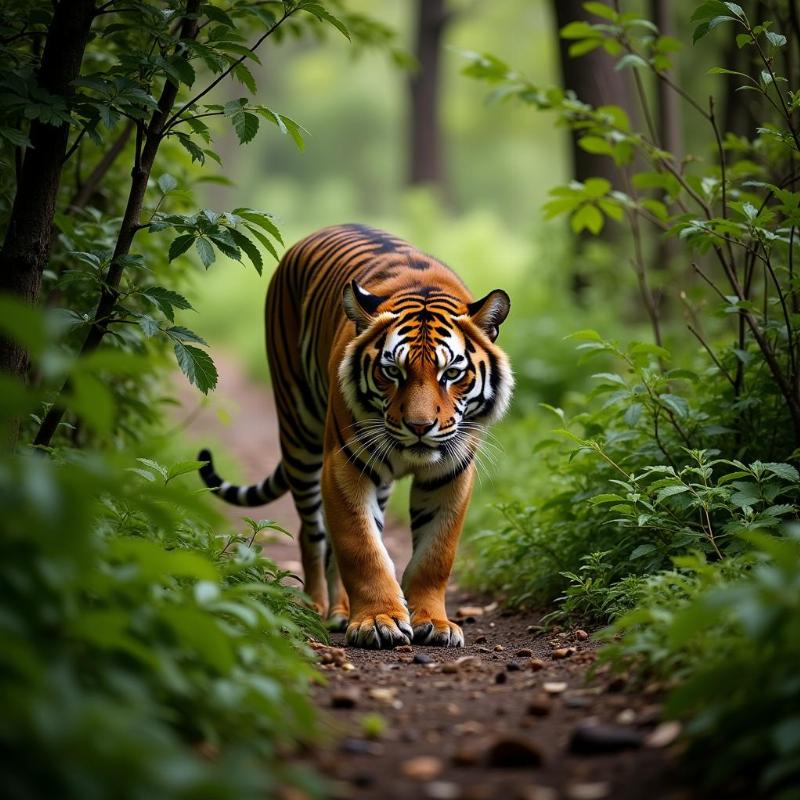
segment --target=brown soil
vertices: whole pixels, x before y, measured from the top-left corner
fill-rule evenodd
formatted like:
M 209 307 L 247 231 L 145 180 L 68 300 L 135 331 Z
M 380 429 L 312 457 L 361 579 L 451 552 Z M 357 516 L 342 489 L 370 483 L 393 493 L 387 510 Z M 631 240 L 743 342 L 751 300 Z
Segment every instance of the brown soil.
M 573 630 L 541 632 L 538 613 L 509 614 L 490 601 L 480 601 L 452 585 L 449 594 L 451 619 L 465 606 L 477 607 L 463 622 L 467 647 L 455 650 L 415 646 L 401 651 L 368 651 L 344 647 L 343 635 L 334 635 L 331 648 L 320 648 L 322 684 L 314 690 L 329 736 L 327 742 L 304 757 L 331 781 L 330 797 L 341 798 L 493 800 L 499 798 L 514 800 L 662 800 L 685 800 L 691 794 L 675 780 L 675 749 L 669 729 L 659 723 L 659 686 L 635 693 L 602 669 L 591 681 L 587 674 L 596 656 L 596 643 Z M 224 442 L 250 480 L 260 479 L 277 464 L 277 426 L 269 388 L 248 380 L 231 359 L 217 359 L 221 377 L 212 405 L 193 415 L 186 434 L 200 443 L 209 434 Z M 610 725 L 588 749 L 601 749 L 622 738 L 627 747 L 614 752 L 576 753 L 572 741 L 578 726 Z M 385 539 L 400 573 L 409 556 L 409 535 L 396 524 L 388 525 Z M 299 554 L 294 543 L 283 540 L 268 543 L 266 553 L 291 571 L 300 572 Z M 297 519 L 289 498 L 255 512 L 275 519 L 290 530 L 297 530 Z M 231 521 L 240 521 L 247 511 L 230 506 L 227 512 Z M 216 412 L 221 407 L 229 412 L 232 422 L 223 426 Z M 197 401 L 186 391 L 186 411 Z

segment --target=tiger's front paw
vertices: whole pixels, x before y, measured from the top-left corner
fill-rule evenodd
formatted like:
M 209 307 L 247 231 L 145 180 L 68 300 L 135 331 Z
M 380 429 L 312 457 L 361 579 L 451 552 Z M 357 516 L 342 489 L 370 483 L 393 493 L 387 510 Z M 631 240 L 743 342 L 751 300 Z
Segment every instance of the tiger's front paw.
M 427 617 L 419 617 L 415 616 L 412 620 L 413 640 L 414 644 L 445 647 L 464 647 L 464 635 L 460 626 L 446 619 L 438 619 Z
M 413 633 L 408 615 L 405 611 L 387 610 L 386 613 L 368 611 L 351 614 L 350 620 L 346 634 L 346 643 L 351 646 L 373 649 L 391 649 L 398 646 L 410 644 Z

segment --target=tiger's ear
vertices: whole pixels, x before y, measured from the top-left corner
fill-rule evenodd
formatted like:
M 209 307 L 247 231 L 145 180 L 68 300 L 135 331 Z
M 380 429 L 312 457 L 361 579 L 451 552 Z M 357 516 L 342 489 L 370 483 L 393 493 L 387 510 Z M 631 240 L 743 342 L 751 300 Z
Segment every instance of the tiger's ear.
M 489 339 L 493 342 L 497 339 L 500 324 L 506 319 L 509 312 L 511 303 L 508 295 L 504 290 L 496 289 L 480 299 L 468 304 L 467 312 L 473 323 L 487 334 Z
M 356 324 L 357 334 L 366 329 L 373 320 L 378 307 L 388 297 L 375 295 L 363 289 L 354 279 L 343 289 L 343 307 L 348 318 Z

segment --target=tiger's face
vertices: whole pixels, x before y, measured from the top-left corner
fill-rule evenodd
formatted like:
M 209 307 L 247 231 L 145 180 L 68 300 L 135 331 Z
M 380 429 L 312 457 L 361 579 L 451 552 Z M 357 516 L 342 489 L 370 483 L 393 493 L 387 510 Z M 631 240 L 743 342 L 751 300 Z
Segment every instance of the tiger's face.
M 427 466 L 465 459 L 486 426 L 500 418 L 508 407 L 514 383 L 507 357 L 494 342 L 511 305 L 508 296 L 500 289 L 469 305 L 436 290 L 403 292 L 387 298 L 369 294 L 354 282 L 344 290 L 344 307 L 349 318 L 355 322 L 357 336 L 348 346 L 339 371 L 340 386 L 355 420 L 356 437 L 363 448 L 387 456 L 399 456 L 410 466 Z

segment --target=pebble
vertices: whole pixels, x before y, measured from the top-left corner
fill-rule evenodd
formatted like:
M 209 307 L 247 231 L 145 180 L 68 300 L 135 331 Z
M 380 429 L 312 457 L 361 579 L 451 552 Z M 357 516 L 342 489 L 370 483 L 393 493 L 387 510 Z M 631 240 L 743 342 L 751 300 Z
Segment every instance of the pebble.
M 500 672 L 495 675 L 495 680 L 494 678 L 496 684 L 503 684 L 507 682 L 508 678 L 506 672 Z
M 454 783 L 442 781 L 434 781 L 425 785 L 424 790 L 425 796 L 434 800 L 457 800 L 460 796 L 460 789 L 458 785 Z
M 490 648 L 483 646 L 482 646 L 478 648 L 478 651 L 482 653 L 488 653 L 492 652 Z
M 445 662 L 442 666 L 442 672 L 446 674 L 453 674 L 459 672 L 459 666 L 454 662 Z
M 454 726 L 454 732 L 458 735 L 476 735 L 482 733 L 484 730 L 484 726 L 481 722 L 473 720 L 469 720 Z
M 533 651 L 528 648 L 524 648 L 516 651 L 515 654 L 516 657 L 530 657 L 533 655 Z
M 411 645 L 401 645 L 394 648 L 395 652 L 408 653 L 413 652 L 413 649 Z
M 619 712 L 616 718 L 616 723 L 623 725 L 633 725 L 636 721 L 636 713 L 633 709 L 627 708 Z
M 547 682 L 543 684 L 544 691 L 549 694 L 559 694 L 564 692 L 567 688 L 567 682 Z
M 463 767 L 468 767 L 477 765 L 480 761 L 481 757 L 480 751 L 474 748 L 466 747 L 461 747 L 454 752 L 451 759 L 453 765 Z
M 384 705 L 391 706 L 397 708 L 401 708 L 402 704 L 396 700 L 397 690 L 396 688 L 390 688 L 377 687 L 369 689 L 369 697 Z
M 383 746 L 378 743 L 356 738 L 344 738 L 339 745 L 341 751 L 345 753 L 357 755 L 365 754 L 368 755 L 382 755 L 384 751 Z
M 430 781 L 436 778 L 442 772 L 444 765 L 441 759 L 431 756 L 420 756 L 404 761 L 401 766 L 401 770 L 402 774 L 409 778 L 417 780 Z
M 633 749 L 641 747 L 644 741 L 643 736 L 638 732 L 627 727 L 603 724 L 589 724 L 584 722 L 578 725 L 573 731 L 570 741 L 569 748 L 571 752 L 584 755 L 617 752 L 628 749 Z
M 348 709 L 353 708 L 357 705 L 359 698 L 359 693 L 357 690 L 349 689 L 344 689 L 334 693 L 331 697 L 331 707 L 339 709 Z
M 569 800 L 602 800 L 610 794 L 610 785 L 605 782 L 595 782 L 591 783 L 575 783 L 566 787 L 566 798 Z
M 504 646 L 500 644 L 498 644 L 492 649 L 496 652 L 501 652 L 505 650 Z
M 342 665 L 342 670 L 347 671 L 353 671 L 356 669 L 355 665 L 349 662 L 347 662 Z
M 543 693 L 539 693 L 532 698 L 528 705 L 527 710 L 528 714 L 536 716 L 545 716 L 551 713 L 553 704 L 552 701 L 548 695 Z
M 584 641 L 588 639 L 590 635 L 586 631 L 578 628 L 575 632 L 575 638 L 580 641 Z
M 476 637 L 474 641 L 476 645 L 477 644 L 482 644 L 487 642 L 487 638 L 485 635 L 481 635 Z
M 487 751 L 487 765 L 491 767 L 512 768 L 532 767 L 541 765 L 544 759 L 541 751 L 536 744 L 526 739 L 518 737 L 502 737 L 495 740 L 489 747 Z
M 552 653 L 553 658 L 558 659 L 564 659 L 569 657 L 573 655 L 577 652 L 575 647 L 561 647 L 553 650 Z
M 660 724 L 646 737 L 645 744 L 650 748 L 661 748 L 669 746 L 676 741 L 680 734 L 682 728 L 680 723 L 676 721 L 665 721 Z
M 520 671 L 521 669 L 520 664 L 515 661 L 509 661 L 506 665 L 506 670 L 509 672 Z
M 481 663 L 481 659 L 477 656 L 464 656 L 457 659 L 454 663 L 460 668 L 465 669 L 475 667 L 480 667 Z
M 434 659 L 430 656 L 426 654 L 422 653 L 414 654 L 413 663 L 420 664 L 430 664 L 434 662 Z
M 542 659 L 538 658 L 532 658 L 530 661 L 530 666 L 533 671 L 538 671 L 543 669 L 546 665 Z
M 590 699 L 584 696 L 572 694 L 574 695 L 565 696 L 564 703 L 566 707 L 575 709 L 588 708 L 591 704 Z
M 456 612 L 457 616 L 462 618 L 483 616 L 484 612 L 483 607 L 475 606 L 462 606 Z

